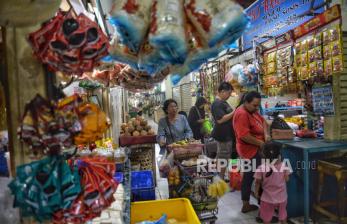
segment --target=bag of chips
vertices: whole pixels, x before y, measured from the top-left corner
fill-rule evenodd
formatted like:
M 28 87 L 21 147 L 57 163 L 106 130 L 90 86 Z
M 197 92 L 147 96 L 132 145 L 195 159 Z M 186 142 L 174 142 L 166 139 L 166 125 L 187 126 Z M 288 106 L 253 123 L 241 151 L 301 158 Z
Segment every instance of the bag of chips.
M 187 56 L 188 52 L 186 40 L 185 23 L 185 17 L 183 5 L 183 0 L 160 0 L 162 1 L 157 1 L 153 4 L 152 11 L 151 24 L 149 36 L 149 43 L 157 49 L 158 49 L 162 58 L 168 62 L 175 64 L 183 64 Z
M 332 62 L 333 70 L 334 73 L 342 72 L 344 68 L 343 67 L 343 56 L 341 55 L 337 56 L 336 56 L 332 58 Z
M 150 23 L 150 12 L 153 2 L 152 0 L 114 0 L 113 2 L 112 9 L 110 13 L 109 22 L 115 26 L 124 44 L 134 53 L 138 53 L 148 31 Z
M 188 17 L 190 21 L 195 27 L 204 40 L 208 45 L 210 47 L 216 46 L 218 43 L 226 42 L 230 44 L 234 42 L 237 38 L 241 36 L 243 32 L 247 27 L 249 23 L 248 17 L 244 14 L 243 9 L 240 5 L 233 1 L 225 0 L 216 1 L 204 0 L 186 0 L 185 3 L 185 9 Z
M 116 35 L 115 35 L 111 42 L 111 45 L 109 51 L 109 55 L 112 59 L 113 60 L 130 65 L 132 68 L 137 69 L 137 64 L 138 58 L 137 54 L 125 45 L 121 43 L 119 37 Z
M 324 60 L 324 73 L 326 76 L 330 76 L 331 75 L 333 70 L 332 67 L 332 60 L 330 59 L 326 59 L 328 60 Z

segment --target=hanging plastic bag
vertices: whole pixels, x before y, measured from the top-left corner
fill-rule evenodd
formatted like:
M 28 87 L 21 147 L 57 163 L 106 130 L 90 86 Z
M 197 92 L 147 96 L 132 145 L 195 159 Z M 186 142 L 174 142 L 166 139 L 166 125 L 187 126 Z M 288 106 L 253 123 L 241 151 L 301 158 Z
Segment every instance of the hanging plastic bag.
M 233 43 L 236 39 L 240 37 L 248 25 L 249 24 L 249 20 L 245 14 L 244 15 L 243 9 L 240 5 L 233 1 L 227 0 L 214 1 L 206 0 L 187 0 L 185 3 L 185 8 L 189 19 L 196 28 L 206 43 L 211 47 L 212 47 L 222 42 L 229 44 Z
M 174 155 L 172 151 L 171 153 L 163 155 L 161 159 L 158 164 L 159 164 L 159 169 L 161 179 L 162 178 L 167 178 L 170 171 L 174 164 Z
M 152 4 L 152 0 L 114 0 L 110 14 L 110 18 L 109 19 L 110 23 L 114 25 L 119 33 L 124 44 L 130 49 L 134 52 L 138 52 L 144 40 L 148 30 L 150 22 L 150 11 Z
M 149 36 L 149 41 L 151 45 L 158 49 L 162 58 L 169 62 L 173 64 L 183 64 L 187 56 L 188 51 L 187 48 L 185 26 L 185 17 L 183 5 L 183 0 L 160 0 L 154 2 L 152 9 L 151 26 Z
M 239 80 L 240 85 L 245 86 L 252 86 L 257 84 L 258 80 L 258 74 L 254 65 L 253 64 L 249 64 L 239 73 L 239 77 L 238 82 Z

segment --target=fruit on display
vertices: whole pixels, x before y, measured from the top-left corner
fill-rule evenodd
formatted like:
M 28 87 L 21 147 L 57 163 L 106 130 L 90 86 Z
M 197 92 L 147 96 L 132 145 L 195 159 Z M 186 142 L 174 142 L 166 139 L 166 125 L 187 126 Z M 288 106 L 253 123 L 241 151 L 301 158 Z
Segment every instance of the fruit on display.
M 175 147 L 185 146 L 189 144 L 189 141 L 187 140 L 180 140 L 182 141 L 178 141 L 176 142 L 171 144 L 170 146 Z
M 219 177 L 220 176 L 215 176 L 213 179 L 213 183 L 209 185 L 208 190 L 208 195 L 214 198 L 221 197 L 230 190 L 229 187 L 226 182 Z
M 123 123 L 121 126 L 121 136 L 124 137 L 128 137 L 132 136 L 136 137 L 141 136 L 151 136 L 155 135 L 155 133 L 153 129 L 148 125 L 148 121 L 143 118 L 144 117 L 138 116 L 136 118 L 132 118 L 128 123 Z
M 299 125 L 297 126 L 302 126 L 304 125 L 304 121 L 303 118 L 299 117 L 288 117 L 283 119 L 285 120 L 285 121 L 289 123 L 293 123 Z

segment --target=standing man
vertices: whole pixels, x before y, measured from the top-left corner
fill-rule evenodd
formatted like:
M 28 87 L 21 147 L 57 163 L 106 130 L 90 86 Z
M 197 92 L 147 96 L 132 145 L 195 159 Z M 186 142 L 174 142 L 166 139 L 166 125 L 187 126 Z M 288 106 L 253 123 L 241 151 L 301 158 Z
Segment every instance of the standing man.
M 212 136 L 217 142 L 217 159 L 221 159 L 228 160 L 231 158 L 232 144 L 232 137 L 233 137 L 231 125 L 233 114 L 233 110 L 230 105 L 226 102 L 232 94 L 233 88 L 230 83 L 224 82 L 220 84 L 218 90 L 218 94 L 216 98 L 211 107 L 211 110 L 215 125 L 212 132 Z M 218 167 L 220 170 L 220 176 L 223 180 L 225 176 L 226 167 Z

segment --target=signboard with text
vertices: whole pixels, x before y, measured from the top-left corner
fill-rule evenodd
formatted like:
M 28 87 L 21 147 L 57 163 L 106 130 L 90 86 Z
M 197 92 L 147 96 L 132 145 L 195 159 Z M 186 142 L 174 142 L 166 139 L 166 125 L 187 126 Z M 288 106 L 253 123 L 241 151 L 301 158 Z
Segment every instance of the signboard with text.
M 258 0 L 248 8 L 245 10 L 246 14 L 250 17 L 251 21 L 251 27 L 244 33 L 242 37 L 243 43 L 243 50 L 248 50 L 246 49 L 252 48 L 252 42 L 254 38 L 265 36 L 272 36 L 274 37 L 293 29 L 303 23 L 313 18 L 312 16 L 306 16 L 300 17 L 300 15 L 310 10 L 311 0 Z M 314 7 L 321 6 L 324 2 L 324 0 L 315 0 Z M 324 12 L 324 6 L 314 12 L 319 13 Z M 261 38 L 257 41 L 262 42 L 268 39 L 267 38 Z

